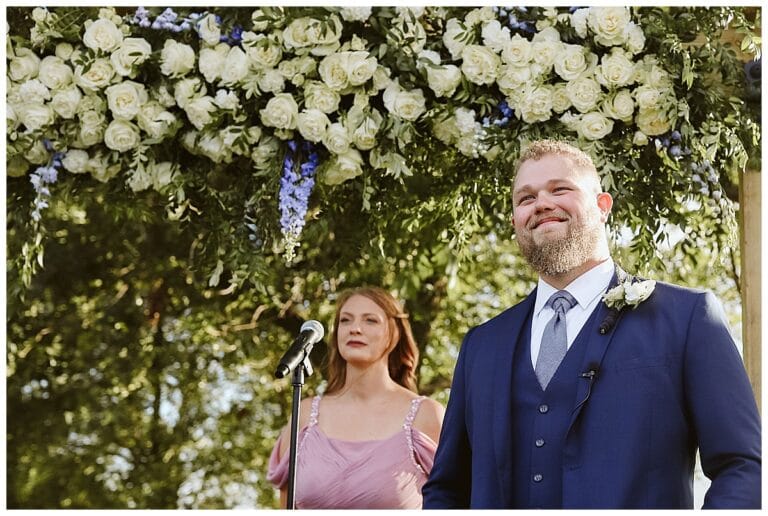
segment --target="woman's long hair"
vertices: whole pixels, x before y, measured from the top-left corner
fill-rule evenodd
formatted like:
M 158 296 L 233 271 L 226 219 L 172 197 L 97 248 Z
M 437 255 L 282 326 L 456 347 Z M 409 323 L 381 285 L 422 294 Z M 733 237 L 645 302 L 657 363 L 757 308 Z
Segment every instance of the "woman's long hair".
M 338 347 L 338 331 L 340 314 L 344 305 L 352 296 L 357 295 L 363 296 L 371 300 L 384 310 L 386 314 L 390 341 L 387 349 L 390 350 L 388 361 L 389 376 L 398 384 L 414 392 L 418 392 L 417 388 L 415 370 L 418 360 L 419 352 L 412 333 L 407 314 L 403 312 L 399 302 L 389 293 L 380 287 L 361 287 L 343 291 L 338 297 L 333 329 L 329 343 L 328 358 L 328 384 L 325 392 L 329 394 L 338 391 L 344 386 L 346 379 L 346 362 L 339 352 Z

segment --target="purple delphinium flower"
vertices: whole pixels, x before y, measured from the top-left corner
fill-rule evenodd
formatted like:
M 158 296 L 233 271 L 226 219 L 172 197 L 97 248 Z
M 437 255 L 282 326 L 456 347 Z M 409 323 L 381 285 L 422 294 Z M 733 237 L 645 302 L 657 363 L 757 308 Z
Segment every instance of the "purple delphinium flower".
M 305 141 L 302 149 L 307 157 L 306 161 L 298 164 L 296 160 L 299 146 L 295 141 L 288 141 L 289 149 L 286 153 L 283 165 L 283 174 L 280 181 L 279 202 L 281 231 L 285 239 L 286 251 L 286 260 L 290 263 L 295 255 L 295 248 L 299 243 L 299 238 L 305 224 L 308 202 L 315 183 L 315 172 L 319 162 L 318 154 L 314 152 L 312 144 Z

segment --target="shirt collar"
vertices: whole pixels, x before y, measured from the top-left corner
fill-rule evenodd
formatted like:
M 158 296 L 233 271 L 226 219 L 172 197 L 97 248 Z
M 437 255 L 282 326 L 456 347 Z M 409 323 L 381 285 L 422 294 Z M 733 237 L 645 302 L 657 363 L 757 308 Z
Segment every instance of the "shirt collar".
M 584 309 L 598 296 L 606 290 L 615 272 L 615 266 L 613 261 L 611 258 L 592 268 L 574 280 L 564 288 L 576 299 L 579 306 Z M 540 312 L 545 306 L 550 297 L 558 290 L 539 277 L 535 304 L 534 309 L 534 317 L 538 316 Z

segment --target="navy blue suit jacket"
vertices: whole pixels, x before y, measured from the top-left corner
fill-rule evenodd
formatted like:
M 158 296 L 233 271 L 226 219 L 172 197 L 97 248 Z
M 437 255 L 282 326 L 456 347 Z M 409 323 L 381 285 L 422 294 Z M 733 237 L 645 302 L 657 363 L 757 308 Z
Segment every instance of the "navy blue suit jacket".
M 572 399 L 573 411 L 563 450 L 563 508 L 692 508 L 693 471 L 697 446 L 700 451 L 703 470 L 712 482 L 704 500 L 704 508 L 759 508 L 761 503 L 761 455 L 760 420 L 753 394 L 743 363 L 728 329 L 720 303 L 713 294 L 658 282 L 651 296 L 635 308 L 623 310 L 610 329 L 589 336 L 581 371 L 597 370 L 593 383 L 584 378 Z M 459 354 L 434 467 L 423 490 L 425 508 L 510 508 L 511 464 L 517 451 L 511 448 L 510 429 L 516 416 L 511 413 L 511 363 L 523 324 L 534 305 L 535 291 L 520 303 L 467 333 Z M 601 301 L 597 309 L 598 323 L 610 319 L 609 310 Z

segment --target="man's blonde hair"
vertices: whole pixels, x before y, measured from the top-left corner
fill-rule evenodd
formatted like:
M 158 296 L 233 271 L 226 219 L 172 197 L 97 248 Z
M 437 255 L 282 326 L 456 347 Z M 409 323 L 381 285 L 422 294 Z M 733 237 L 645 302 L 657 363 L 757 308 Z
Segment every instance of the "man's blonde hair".
M 596 168 L 591 158 L 581 150 L 570 144 L 563 141 L 545 139 L 531 142 L 527 147 L 523 149 L 517 162 L 516 171 L 525 161 L 532 160 L 538 160 L 547 155 L 559 155 L 570 158 L 574 164 L 584 169 L 597 173 Z

